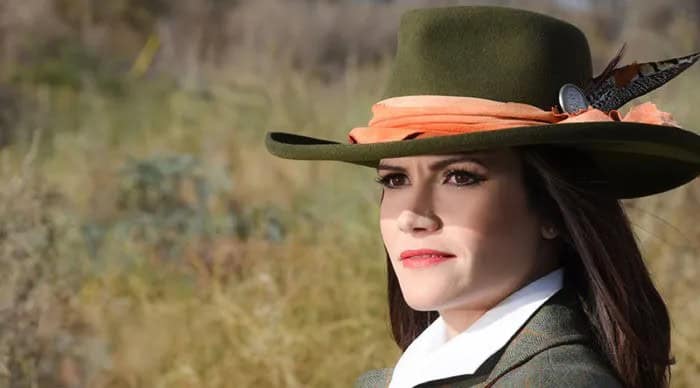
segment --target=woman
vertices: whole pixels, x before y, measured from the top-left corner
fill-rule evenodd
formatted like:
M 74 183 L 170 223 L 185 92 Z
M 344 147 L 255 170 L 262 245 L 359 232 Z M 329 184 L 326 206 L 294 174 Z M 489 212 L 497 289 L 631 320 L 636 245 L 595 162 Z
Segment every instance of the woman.
M 394 367 L 366 372 L 355 383 L 361 387 L 524 387 L 667 387 L 671 366 L 669 317 L 664 303 L 652 282 L 619 199 L 656 194 L 687 183 L 700 174 L 700 136 L 679 127 L 669 115 L 650 103 L 636 106 L 622 117 L 616 108 L 670 80 L 697 61 L 698 54 L 662 62 L 616 67 L 622 50 L 599 77 L 592 77 L 590 53 L 585 35 L 573 25 L 545 15 L 503 7 L 468 6 L 416 9 L 402 15 L 397 56 L 384 98 L 374 105 L 370 126 L 351 129 L 347 144 L 282 132 L 267 133 L 266 146 L 272 154 L 289 159 L 334 160 L 375 168 L 384 188 L 380 208 L 380 228 L 386 251 L 390 318 L 395 342 L 404 352 Z

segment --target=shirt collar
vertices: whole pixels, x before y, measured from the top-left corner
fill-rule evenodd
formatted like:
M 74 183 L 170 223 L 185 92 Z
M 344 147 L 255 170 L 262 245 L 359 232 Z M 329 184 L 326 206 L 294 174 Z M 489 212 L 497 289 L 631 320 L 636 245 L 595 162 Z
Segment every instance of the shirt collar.
M 410 388 L 425 382 L 454 376 L 474 373 L 484 361 L 505 345 L 533 313 L 563 286 L 563 268 L 559 267 L 511 294 L 476 320 L 468 329 L 447 341 L 446 327 L 443 318 L 439 317 L 420 334 L 408 347 L 400 357 L 394 369 L 389 388 Z

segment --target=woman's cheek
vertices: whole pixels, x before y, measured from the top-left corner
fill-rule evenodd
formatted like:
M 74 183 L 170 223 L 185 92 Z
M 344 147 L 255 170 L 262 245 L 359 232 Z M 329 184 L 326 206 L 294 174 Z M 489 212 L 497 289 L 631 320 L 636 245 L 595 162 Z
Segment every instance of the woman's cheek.
M 442 220 L 445 227 L 451 226 L 471 230 L 473 233 L 486 235 L 490 233 L 490 229 L 497 225 L 496 222 L 500 222 L 502 210 L 499 206 L 495 206 L 493 195 L 486 190 L 478 188 L 468 189 L 446 190 L 440 197 L 436 206 L 438 214 Z

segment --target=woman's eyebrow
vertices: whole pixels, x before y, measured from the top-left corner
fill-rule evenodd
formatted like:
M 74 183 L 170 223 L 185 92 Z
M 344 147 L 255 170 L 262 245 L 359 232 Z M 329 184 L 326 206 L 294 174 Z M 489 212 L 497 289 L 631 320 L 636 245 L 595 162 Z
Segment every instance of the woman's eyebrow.
M 457 157 L 446 159 L 440 160 L 431 164 L 428 168 L 432 171 L 436 171 L 441 169 L 451 164 L 463 161 L 471 161 L 479 164 L 486 167 L 484 163 L 480 159 L 475 157 L 471 155 L 463 155 Z M 384 163 L 377 165 L 377 172 L 381 170 L 388 170 L 406 172 L 405 168 L 398 166 L 391 165 Z

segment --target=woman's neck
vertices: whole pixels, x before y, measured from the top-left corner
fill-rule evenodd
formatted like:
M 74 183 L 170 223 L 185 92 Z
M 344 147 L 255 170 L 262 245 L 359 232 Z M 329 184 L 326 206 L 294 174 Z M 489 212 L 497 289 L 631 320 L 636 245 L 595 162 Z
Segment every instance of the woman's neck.
M 508 292 L 503 293 L 501 297 L 487 302 L 473 308 L 467 308 L 461 307 L 439 310 L 439 313 L 443 320 L 446 328 L 447 341 L 467 329 L 489 310 L 495 306 L 511 294 L 554 270 L 560 266 L 559 261 L 550 261 L 546 266 L 542 266 L 528 276 Z
M 447 341 L 458 335 L 460 333 L 465 331 L 487 311 L 487 309 L 475 309 L 471 310 L 459 309 L 453 309 L 439 312 L 445 324 L 447 336 Z

